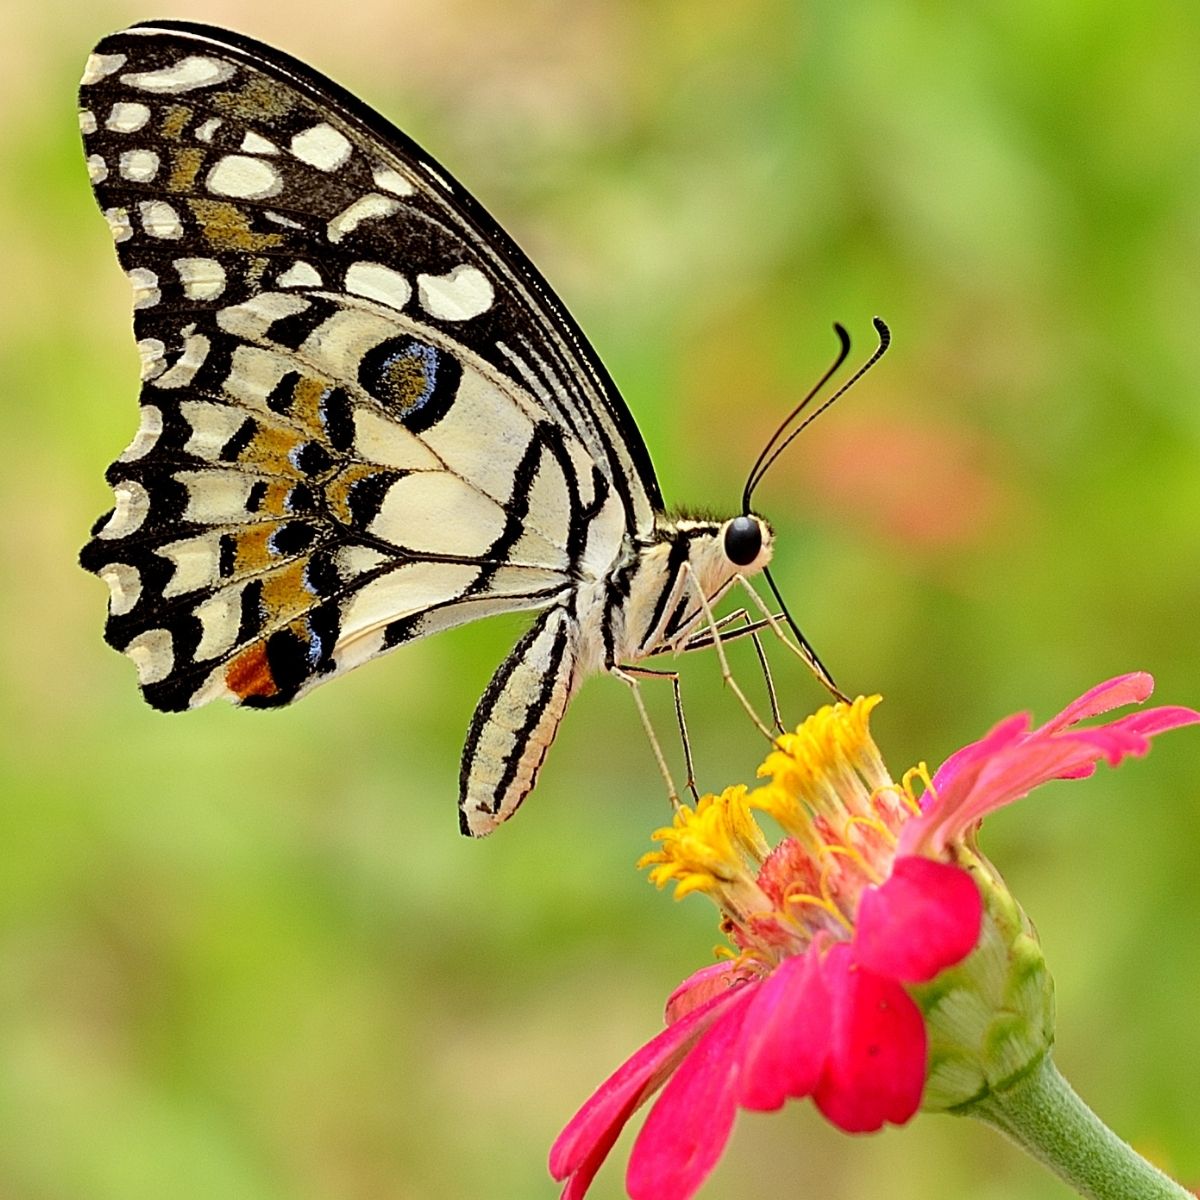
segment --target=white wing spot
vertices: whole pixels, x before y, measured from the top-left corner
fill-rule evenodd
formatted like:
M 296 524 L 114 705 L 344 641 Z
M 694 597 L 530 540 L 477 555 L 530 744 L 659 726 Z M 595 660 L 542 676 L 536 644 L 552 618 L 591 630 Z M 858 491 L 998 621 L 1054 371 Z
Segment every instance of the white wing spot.
M 276 280 L 277 286 L 286 287 L 321 287 L 323 281 L 317 270 L 309 263 L 298 259 L 293 265 L 279 275 Z
M 131 268 L 128 274 L 133 290 L 133 306 L 134 310 L 152 307 L 160 301 L 161 293 L 157 274 L 151 270 L 143 267 Z
M 279 153 L 279 148 L 270 140 L 254 131 L 250 130 L 245 133 L 241 146 L 242 150 L 248 153 L 274 155 Z
M 264 322 L 263 333 L 269 325 L 282 318 L 306 311 L 312 306 L 309 300 L 280 293 L 263 292 L 238 305 L 225 309 L 220 313 L 219 322 L 223 327 L 230 328 L 225 325 L 225 317 L 237 318 L 243 315 Z
M 471 319 L 487 311 L 494 301 L 494 290 L 490 281 L 478 268 L 462 263 L 444 275 L 421 274 L 417 276 L 419 302 L 426 312 L 439 319 L 451 321 Z
M 158 547 L 153 553 L 171 564 L 172 574 L 162 588 L 162 597 L 169 598 L 216 584 L 219 579 L 219 534 L 215 539 L 210 532 L 199 536 L 183 539 Z
M 322 122 L 294 136 L 290 144 L 291 153 L 302 161 L 323 171 L 332 171 L 342 166 L 349 158 L 352 148 L 351 144 L 345 136 L 328 124 Z
M 137 670 L 140 685 L 144 686 L 160 681 L 170 674 L 174 664 L 173 635 L 166 629 L 160 628 L 143 632 L 131 640 L 123 651 L 133 662 Z
M 158 154 L 149 149 L 136 149 L 121 153 L 119 164 L 119 170 L 122 177 L 130 181 L 142 183 L 152 181 L 159 169 L 160 161 Z
M 104 211 L 104 216 L 109 225 L 115 243 L 124 242 L 134 235 L 129 216 L 128 210 L 122 207 L 114 207 Z
M 156 387 L 167 389 L 188 386 L 203 363 L 210 348 L 209 338 L 197 333 L 191 333 L 185 338 L 184 352 L 167 371 L 156 378 Z
M 239 343 L 233 351 L 229 369 L 221 388 L 231 399 L 257 412 L 268 412 L 267 397 L 293 365 L 288 358 L 274 351 Z
M 95 133 L 98 127 L 95 115 L 91 110 L 81 110 L 78 115 L 79 119 L 79 126 L 81 133 L 89 135 Z
M 413 183 L 401 173 L 389 167 L 376 167 L 373 172 L 373 179 L 376 185 L 382 189 L 401 196 L 407 196 L 413 194 L 415 190 Z
M 222 123 L 222 118 L 213 117 L 206 120 L 196 127 L 195 132 L 196 139 L 206 143 L 210 143 L 213 136 L 217 129 Z
M 108 176 L 108 169 L 104 158 L 98 154 L 91 154 L 87 160 L 87 168 L 90 181 L 94 184 L 102 183 Z
M 85 86 L 94 83 L 111 74 L 118 69 L 125 63 L 127 56 L 123 54 L 106 55 L 98 54 L 91 54 L 86 62 L 81 84 Z
M 179 215 L 171 205 L 161 200 L 142 201 L 139 205 L 143 227 L 146 233 L 154 237 L 166 239 L 180 239 L 183 235 L 183 226 Z
M 105 124 L 108 130 L 121 133 L 136 132 L 145 126 L 150 119 L 151 111 L 147 105 L 139 102 L 118 102 L 113 105 Z
M 220 159 L 209 172 L 206 180 L 208 189 L 216 194 L 246 199 L 260 199 L 278 194 L 283 188 L 282 174 L 273 165 L 260 159 L 232 153 Z
M 226 284 L 226 272 L 221 263 L 213 259 L 201 257 L 186 257 L 175 260 L 174 265 L 179 276 L 186 298 L 196 300 L 207 300 L 214 299 L 222 293 Z
M 403 275 L 381 264 L 369 262 L 355 262 L 348 269 L 344 278 L 347 291 L 401 310 L 411 297 L 412 291 L 411 285 Z
M 192 429 L 184 446 L 184 453 L 212 462 L 217 461 L 224 446 L 243 424 L 246 418 L 243 410 L 236 406 L 184 399 L 180 405 L 181 414 Z
M 103 527 L 97 532 L 96 536 L 105 540 L 123 537 L 137 530 L 145 520 L 150 508 L 150 498 L 144 487 L 134 480 L 123 480 L 114 487 L 115 508 Z
M 343 238 L 365 220 L 378 219 L 395 213 L 400 207 L 397 200 L 374 193 L 369 193 L 358 198 L 328 223 L 327 234 L 330 241 L 336 244 L 341 242 Z
M 165 354 L 165 345 L 160 339 L 152 338 L 142 338 L 137 343 L 137 348 L 140 356 L 141 374 L 141 380 L 152 379 L 159 375 L 166 369 Z
M 114 562 L 105 565 L 97 574 L 106 583 L 110 590 L 109 611 L 112 616 L 120 616 L 132 610 L 140 597 L 142 589 L 140 572 L 134 567 L 126 563 Z
M 121 77 L 121 82 L 129 86 L 156 93 L 173 94 L 215 85 L 231 78 L 236 70 L 234 64 L 203 56 L 189 56 L 171 65 L 154 71 L 127 73 Z
M 210 524 L 243 523 L 246 519 L 246 510 L 251 491 L 256 481 L 254 476 L 235 470 L 176 471 L 175 481 L 187 489 L 187 501 L 182 520 Z
M 163 418 L 161 410 L 153 405 L 146 404 L 141 406 L 139 427 L 132 442 L 120 455 L 118 461 L 126 462 L 135 461 L 143 457 L 153 448 L 162 432 Z
M 292 293 L 278 292 L 266 292 L 252 297 L 242 303 L 220 309 L 217 315 L 218 326 L 227 332 L 248 341 L 254 341 L 267 336 L 268 327 L 281 318 L 305 311 L 311 307 L 310 302 Z
M 302 224 L 290 218 L 284 216 L 271 210 L 264 210 L 264 216 L 274 223 L 287 228 L 298 229 L 305 228 Z
M 214 658 L 231 650 L 236 643 L 241 619 L 241 598 L 242 588 L 226 588 L 219 591 L 194 608 L 193 614 L 201 624 L 201 638 L 195 652 L 195 657 L 200 660 Z

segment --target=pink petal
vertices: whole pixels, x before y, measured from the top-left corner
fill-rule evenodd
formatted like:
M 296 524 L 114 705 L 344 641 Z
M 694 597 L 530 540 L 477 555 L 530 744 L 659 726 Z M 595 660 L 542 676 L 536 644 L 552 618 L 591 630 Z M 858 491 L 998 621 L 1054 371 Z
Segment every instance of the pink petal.
M 1146 672 L 1135 672 L 1113 678 L 1095 686 L 1074 701 L 1048 722 L 1037 730 L 1036 734 L 1056 732 L 1080 721 L 1132 703 L 1142 703 L 1152 694 L 1154 687 L 1153 677 Z
M 945 760 L 932 779 L 933 788 L 922 800 L 923 808 L 936 802 L 946 803 L 946 797 L 952 795 L 951 788 L 962 794 L 969 789 L 978 773 L 1001 749 L 1020 741 L 1029 730 L 1031 722 L 1029 714 L 1015 714 L 998 723 L 983 738 L 960 749 Z
M 829 996 L 820 972 L 820 946 L 813 946 L 803 955 L 786 959 L 759 987 L 748 1008 L 741 1030 L 739 1103 L 748 1110 L 777 1110 L 787 1098 L 811 1095 L 819 1080 L 828 1050 L 832 1020 Z
M 570 1182 L 564 1195 L 581 1196 L 630 1115 L 649 1097 L 676 1068 L 696 1041 L 735 1001 L 742 1003 L 748 996 L 747 986 L 726 990 L 664 1030 L 638 1051 L 601 1085 L 570 1121 L 556 1140 L 550 1152 L 549 1167 L 553 1178 L 563 1180 L 578 1173 L 585 1177 L 580 1188 Z
M 1064 717 L 1083 717 L 1134 695 L 1144 694 L 1149 676 L 1142 674 L 1123 677 L 1094 689 L 1044 727 L 994 748 L 987 761 L 980 760 L 980 750 L 998 730 L 947 760 L 947 766 L 970 751 L 972 769 L 951 771 L 944 782 L 942 768 L 933 779 L 937 796 L 919 816 L 906 823 L 899 837 L 898 853 L 939 857 L 947 843 L 959 837 L 990 813 L 1027 795 L 1032 789 L 1052 779 L 1077 779 L 1091 775 L 1102 758 L 1115 767 L 1127 756 L 1147 753 L 1151 737 L 1166 730 L 1200 721 L 1200 714 L 1180 706 L 1165 706 L 1134 713 L 1094 727 L 1060 727 Z
M 904 856 L 895 860 L 891 876 L 882 886 L 866 889 L 860 900 L 853 943 L 855 961 L 881 976 L 910 983 L 926 982 L 967 956 L 978 942 L 983 909 L 979 890 L 968 872 L 959 867 L 921 857 Z
M 897 855 L 917 854 L 931 857 L 939 857 L 948 843 L 961 837 L 988 814 L 1025 796 L 1035 787 L 1056 778 L 1080 778 L 1092 773 L 1095 760 L 1104 753 L 1071 735 L 1060 735 L 1040 739 L 1027 738 L 1020 744 L 999 753 L 978 772 L 969 790 L 964 793 L 951 792 L 939 795 L 938 800 L 919 816 L 907 822 L 901 831 L 897 848 Z
M 635 1094 L 629 1098 L 616 1118 L 586 1150 L 585 1154 L 567 1177 L 560 1200 L 582 1200 L 611 1149 L 619 1137 L 626 1122 L 644 1098 Z M 554 1162 L 552 1149 L 551 1164 Z
M 851 947 L 845 943 L 835 946 L 823 961 L 823 973 L 833 1001 L 833 1035 L 828 1062 L 813 1099 L 827 1119 L 848 1132 L 876 1131 L 885 1123 L 901 1124 L 912 1118 L 919 1105 L 925 1080 L 927 1042 L 924 1021 L 917 1006 L 900 985 L 853 962 Z
M 673 1024 L 701 1005 L 727 990 L 739 980 L 736 965 L 728 960 L 709 965 L 694 973 L 678 985 L 667 1000 L 665 1008 L 665 1020 L 668 1025 Z
M 1127 715 L 1114 723 L 1135 734 L 1148 738 L 1172 729 L 1200 722 L 1200 712 L 1181 706 L 1160 706 L 1147 710 Z
M 716 1163 L 728 1139 L 736 1112 L 737 1086 L 739 1061 L 736 1051 L 752 991 L 744 988 L 738 992 L 739 1002 L 725 1010 L 689 1052 L 654 1105 L 633 1147 L 625 1183 L 630 1200 L 687 1200 L 696 1193 Z

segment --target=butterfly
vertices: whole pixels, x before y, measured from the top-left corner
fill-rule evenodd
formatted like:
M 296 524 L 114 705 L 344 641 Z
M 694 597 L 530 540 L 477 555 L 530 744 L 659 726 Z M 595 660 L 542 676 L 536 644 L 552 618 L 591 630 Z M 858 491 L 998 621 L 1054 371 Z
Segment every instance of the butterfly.
M 320 684 L 404 643 L 491 614 L 529 609 L 538 615 L 486 687 L 470 725 L 460 772 L 460 823 L 465 834 L 484 835 L 510 816 L 532 788 L 569 700 L 586 676 L 607 671 L 636 686 L 636 664 L 654 654 L 687 648 L 711 621 L 711 607 L 732 585 L 765 568 L 773 549 L 772 527 L 749 507 L 723 521 L 668 516 L 646 446 L 610 375 L 541 274 L 473 197 L 414 143 L 353 95 L 291 56 L 233 33 L 183 21 L 138 24 L 99 42 L 82 76 L 80 121 L 91 182 L 133 289 L 133 325 L 141 360 L 140 423 L 133 441 L 107 471 L 115 506 L 97 521 L 80 561 L 110 588 L 105 640 L 132 659 L 145 700 L 160 710 L 187 710 L 220 698 L 253 708 L 285 705 Z M 805 659 L 832 690 L 832 682 L 801 638 Z

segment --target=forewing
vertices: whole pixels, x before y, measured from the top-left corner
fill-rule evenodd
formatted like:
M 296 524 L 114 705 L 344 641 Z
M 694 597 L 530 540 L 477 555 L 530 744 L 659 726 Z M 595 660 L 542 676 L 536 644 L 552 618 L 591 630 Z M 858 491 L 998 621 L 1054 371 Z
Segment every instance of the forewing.
M 99 522 L 82 559 L 112 590 L 107 638 L 135 661 L 146 697 L 159 708 L 182 708 L 221 696 L 256 705 L 282 704 L 322 679 L 403 641 L 496 610 L 542 607 L 562 599 L 580 574 L 611 559 L 626 532 L 646 529 L 660 501 L 645 449 L 601 366 L 537 273 L 466 193 L 401 135 L 341 89 L 273 50 L 203 27 L 155 25 L 116 34 L 99 45 L 83 77 L 81 121 L 93 184 L 134 290 L 134 326 L 143 365 L 142 420 L 134 442 L 109 471 L 117 506 Z

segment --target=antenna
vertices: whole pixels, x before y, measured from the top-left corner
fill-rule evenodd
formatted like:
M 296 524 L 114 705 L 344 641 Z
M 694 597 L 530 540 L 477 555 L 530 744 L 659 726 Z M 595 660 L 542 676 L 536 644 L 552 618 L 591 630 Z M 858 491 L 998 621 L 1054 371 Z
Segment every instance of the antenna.
M 743 495 L 743 512 L 749 514 L 753 492 L 774 463 L 795 437 L 860 379 L 885 353 L 891 342 L 890 329 L 880 317 L 874 317 L 873 322 L 879 341 L 874 353 L 842 386 L 810 413 L 791 432 L 785 432 L 822 389 L 847 357 L 850 346 L 849 336 L 842 325 L 835 323 L 834 328 L 839 340 L 839 351 L 834 362 L 774 433 L 749 473 Z M 802 656 L 816 677 L 838 701 L 848 702 L 848 698 L 837 686 L 793 618 L 768 568 L 764 568 L 763 573 L 787 624 L 796 638 Z
M 800 433 L 844 394 L 884 355 L 891 343 L 891 331 L 881 318 L 875 317 L 872 322 L 880 341 L 871 356 L 835 393 L 825 400 L 779 443 L 775 444 L 786 427 L 795 419 L 822 387 L 845 358 L 849 348 L 849 340 L 842 326 L 835 324 L 835 328 L 843 342 L 838 359 L 774 434 L 752 469 L 743 494 L 743 511 L 749 513 L 752 494 L 767 472 L 780 455 Z
M 784 433 L 788 427 L 823 388 L 845 360 L 850 350 L 850 337 L 845 328 L 838 322 L 834 322 L 833 329 L 839 341 L 839 349 L 834 361 L 817 382 L 782 422 L 766 444 L 749 472 L 743 494 L 743 513 L 750 513 L 750 498 L 762 475 L 760 469 L 777 441 Z

